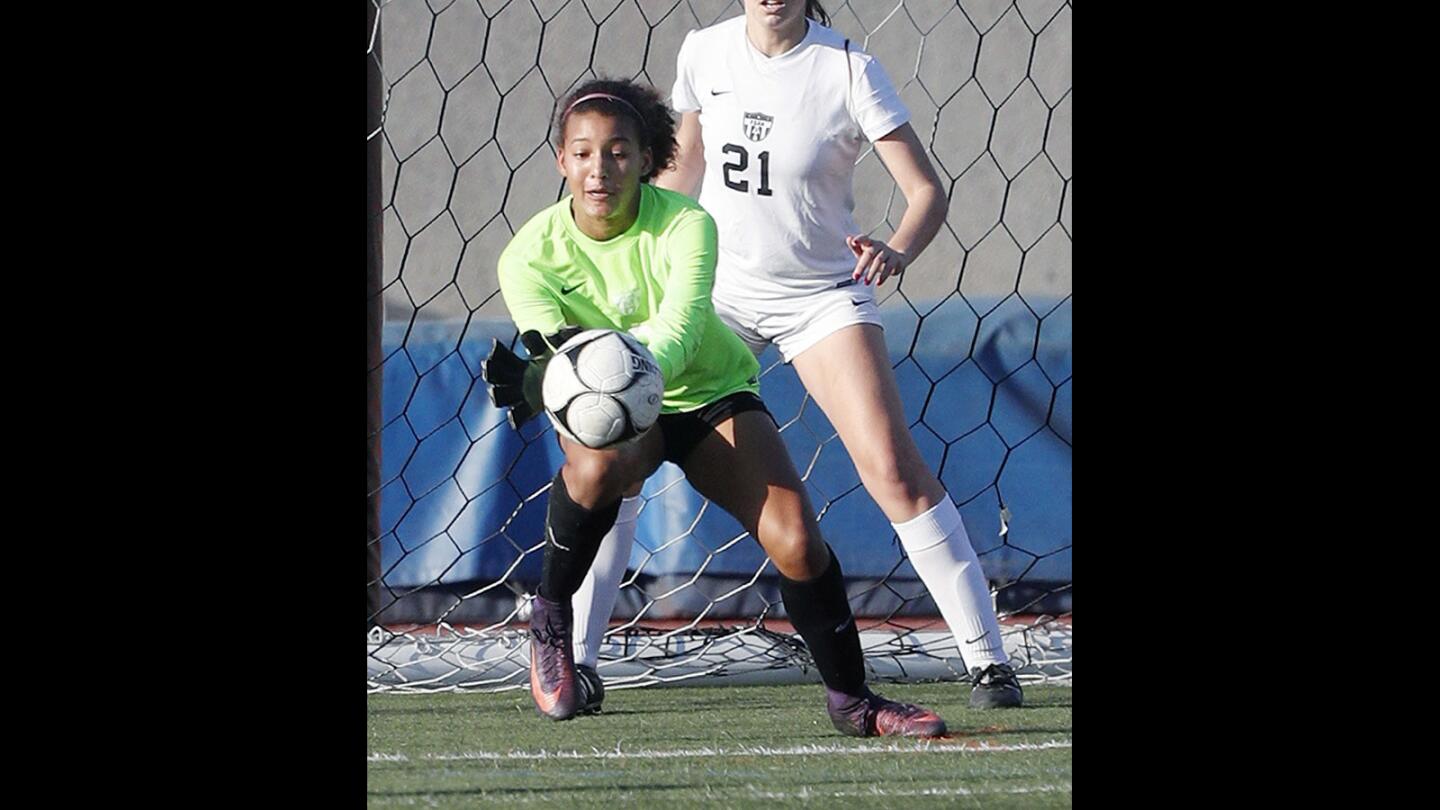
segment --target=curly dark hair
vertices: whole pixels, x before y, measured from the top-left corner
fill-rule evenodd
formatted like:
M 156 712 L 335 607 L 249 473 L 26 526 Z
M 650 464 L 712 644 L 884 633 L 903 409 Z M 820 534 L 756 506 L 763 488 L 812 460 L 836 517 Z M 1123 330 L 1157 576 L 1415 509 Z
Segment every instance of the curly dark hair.
M 677 148 L 676 125 L 671 109 L 662 97 L 652 88 L 627 80 L 598 79 L 584 83 L 563 98 L 558 106 L 553 124 L 555 147 L 563 148 L 565 125 L 570 115 L 579 112 L 597 111 L 616 117 L 623 117 L 636 123 L 642 148 L 649 149 L 653 158 L 650 172 L 640 179 L 645 183 L 672 165 Z M 611 95 L 624 100 L 628 105 L 604 98 L 590 99 L 576 105 L 574 100 L 596 93 Z

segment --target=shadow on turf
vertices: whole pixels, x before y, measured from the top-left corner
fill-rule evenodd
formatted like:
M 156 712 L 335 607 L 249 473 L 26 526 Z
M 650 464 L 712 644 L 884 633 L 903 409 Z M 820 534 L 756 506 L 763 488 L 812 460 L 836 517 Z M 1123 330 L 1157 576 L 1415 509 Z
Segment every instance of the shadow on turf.
M 398 717 L 432 715 L 474 716 L 479 715 L 507 715 L 518 712 L 534 715 L 534 707 L 527 701 L 517 701 L 495 693 L 452 694 L 456 702 L 449 705 L 384 706 L 368 708 L 371 715 Z M 1021 708 L 978 710 L 961 706 L 951 709 L 945 706 L 947 701 L 928 696 L 919 700 L 935 707 L 953 726 L 980 711 L 987 717 L 1000 717 L 1015 712 L 1072 707 L 1072 700 L 1067 696 L 1034 700 L 1029 698 Z M 733 709 L 739 696 L 727 690 L 719 691 L 712 697 L 686 696 L 687 700 L 658 710 L 663 713 L 678 712 L 688 714 L 710 710 L 725 711 Z M 651 709 L 642 712 L 623 708 L 626 690 L 620 690 L 606 702 L 606 707 L 598 717 L 625 717 L 642 714 L 655 714 L 657 710 Z M 793 704 L 783 700 L 758 700 L 752 695 L 744 695 L 743 699 L 748 711 L 761 712 L 793 708 Z M 815 703 L 817 710 L 824 710 L 823 696 L 817 693 Z M 963 696 L 968 701 L 968 693 Z
M 425 716 L 458 715 L 471 716 L 478 714 L 513 714 L 521 704 L 494 704 L 476 703 L 442 707 L 432 705 L 408 707 L 372 707 L 367 710 L 370 715 L 402 716 Z M 533 707 L 525 706 L 528 710 L 533 711 Z
M 992 726 L 983 726 L 974 728 L 959 728 L 951 727 L 945 736 L 937 739 L 973 740 L 1004 736 L 1048 734 L 1069 734 L 1073 729 L 1062 727 L 1058 728 L 1038 727 L 1008 728 Z

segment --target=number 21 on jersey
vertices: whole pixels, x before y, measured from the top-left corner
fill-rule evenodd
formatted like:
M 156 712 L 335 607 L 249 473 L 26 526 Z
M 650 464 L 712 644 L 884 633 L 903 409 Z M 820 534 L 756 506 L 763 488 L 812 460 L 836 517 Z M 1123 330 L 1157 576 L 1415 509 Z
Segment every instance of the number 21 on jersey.
M 722 148 L 722 152 L 733 157 L 725 162 L 723 169 L 723 179 L 727 187 L 740 192 L 749 192 L 749 181 L 742 179 L 737 180 L 732 177 L 732 172 L 741 173 L 745 172 L 749 164 L 749 153 L 742 145 L 727 143 Z M 759 184 L 755 192 L 761 196 L 772 196 L 772 191 L 769 186 L 769 151 L 763 151 L 756 154 L 760 165 L 759 174 Z

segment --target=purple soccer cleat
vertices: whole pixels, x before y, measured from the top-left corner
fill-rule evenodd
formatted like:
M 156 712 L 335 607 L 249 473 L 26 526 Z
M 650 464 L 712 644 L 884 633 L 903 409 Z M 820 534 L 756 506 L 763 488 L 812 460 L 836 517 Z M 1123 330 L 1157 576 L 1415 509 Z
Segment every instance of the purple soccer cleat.
M 847 735 L 860 737 L 883 736 L 938 737 L 946 733 L 946 723 L 935 713 L 918 706 L 888 700 L 866 688 L 862 696 L 853 696 L 827 688 L 827 710 L 836 729 Z
M 530 626 L 530 678 L 531 694 L 537 710 L 543 715 L 555 720 L 565 720 L 574 716 L 579 708 L 580 698 L 572 649 L 572 605 L 553 602 L 538 596 L 533 599 Z

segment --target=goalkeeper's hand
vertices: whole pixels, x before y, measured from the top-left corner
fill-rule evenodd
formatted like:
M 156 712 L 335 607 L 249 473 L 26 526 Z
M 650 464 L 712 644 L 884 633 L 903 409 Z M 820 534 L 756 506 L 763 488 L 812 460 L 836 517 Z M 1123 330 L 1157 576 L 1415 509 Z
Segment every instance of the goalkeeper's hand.
M 529 355 L 529 359 L 522 359 L 497 340 L 492 340 L 492 350 L 489 358 L 482 362 L 482 378 L 486 383 L 491 402 L 497 407 L 508 409 L 507 420 L 512 427 L 518 429 L 543 409 L 542 384 L 546 367 L 554 352 L 553 346 L 559 346 L 582 330 L 577 327 L 568 327 L 547 339 L 534 329 L 523 333 L 520 338 Z

